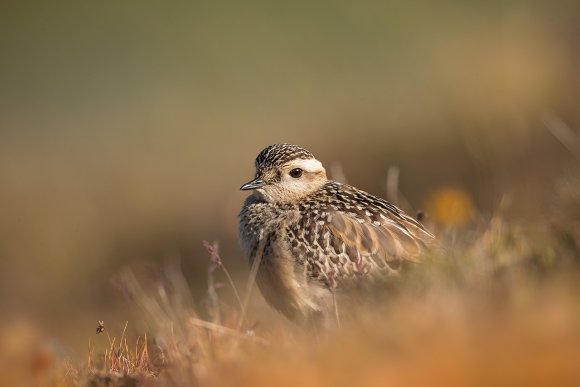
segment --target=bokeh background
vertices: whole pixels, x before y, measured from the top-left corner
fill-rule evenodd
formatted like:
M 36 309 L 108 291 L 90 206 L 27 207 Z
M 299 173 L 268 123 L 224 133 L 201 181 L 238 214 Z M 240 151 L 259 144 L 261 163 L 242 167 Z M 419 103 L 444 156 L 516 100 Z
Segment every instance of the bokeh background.
M 504 203 L 507 218 L 525 224 L 541 225 L 554 202 L 558 181 L 577 166 L 580 84 L 580 4 L 576 1 L 399 1 L 187 2 L 120 1 L 32 2 L 5 0 L 0 3 L 0 319 L 34 323 L 70 349 L 82 351 L 98 320 L 125 322 L 125 304 L 111 279 L 125 266 L 138 271 L 178 259 L 195 297 L 205 293 L 208 259 L 202 240 L 219 240 L 224 262 L 240 279 L 248 274 L 236 237 L 237 213 L 245 195 L 238 187 L 253 176 L 253 159 L 264 146 L 281 141 L 299 144 L 314 152 L 333 176 L 345 176 L 349 182 L 384 198 L 388 171 L 397 166 L 402 204 L 410 211 L 423 210 L 440 228 L 465 227 L 474 219 L 486 219 Z

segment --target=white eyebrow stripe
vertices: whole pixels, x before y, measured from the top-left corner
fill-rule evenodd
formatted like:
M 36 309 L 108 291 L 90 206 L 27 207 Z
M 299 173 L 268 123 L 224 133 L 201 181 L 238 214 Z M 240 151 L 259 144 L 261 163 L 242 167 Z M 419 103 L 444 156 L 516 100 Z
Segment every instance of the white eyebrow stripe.
M 318 171 L 322 169 L 323 169 L 322 163 L 319 161 L 315 159 L 309 159 L 305 160 L 294 160 L 286 165 L 291 166 L 296 168 L 300 168 L 308 172 Z

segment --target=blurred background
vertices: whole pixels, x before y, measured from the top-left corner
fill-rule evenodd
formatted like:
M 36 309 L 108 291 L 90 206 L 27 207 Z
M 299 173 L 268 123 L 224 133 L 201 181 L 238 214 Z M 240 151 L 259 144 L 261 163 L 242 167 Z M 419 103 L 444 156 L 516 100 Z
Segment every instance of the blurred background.
M 247 277 L 246 263 L 237 244 L 237 213 L 246 195 L 238 187 L 252 177 L 254 157 L 270 143 L 291 142 L 311 150 L 335 176 L 343 174 L 350 183 L 385 198 L 388 169 L 398 167 L 400 194 L 408 211 L 425 210 L 430 220 L 444 228 L 459 228 L 492 215 L 507 199 L 506 216 L 513 221 L 542 226 L 554 201 L 558 181 L 576 168 L 580 114 L 580 3 L 573 1 L 455 1 L 213 2 L 91 1 L 71 2 L 29 2 L 5 0 L 0 3 L 0 318 L 30 321 L 75 350 L 83 350 L 98 320 L 125 322 L 125 304 L 111 279 L 124 267 L 142 271 L 178 258 L 195 296 L 205 294 L 208 259 L 202 240 L 219 240 L 225 265 L 241 279 Z

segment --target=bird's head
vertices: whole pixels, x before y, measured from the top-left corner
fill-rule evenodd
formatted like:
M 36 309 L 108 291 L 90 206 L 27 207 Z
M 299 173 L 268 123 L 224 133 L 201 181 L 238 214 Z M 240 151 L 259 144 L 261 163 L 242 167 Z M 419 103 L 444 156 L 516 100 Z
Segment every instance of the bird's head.
M 326 172 L 320 161 L 316 160 L 310 152 L 296 145 L 284 144 L 275 144 L 267 147 L 260 152 L 255 161 L 256 175 L 254 179 L 241 186 L 240 190 L 254 190 L 254 195 L 265 201 L 275 203 L 291 203 L 296 202 L 321 188 L 327 181 Z

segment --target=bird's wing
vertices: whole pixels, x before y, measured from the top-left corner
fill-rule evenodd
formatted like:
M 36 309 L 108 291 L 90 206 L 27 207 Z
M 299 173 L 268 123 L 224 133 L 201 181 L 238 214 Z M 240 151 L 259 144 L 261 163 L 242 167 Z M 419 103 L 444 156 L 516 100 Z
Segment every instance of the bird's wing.
M 301 230 L 311 230 L 300 238 L 310 247 L 306 259 L 309 273 L 314 277 L 328 277 L 329 273 L 338 277 L 344 277 L 376 270 L 396 271 L 403 261 L 417 262 L 419 254 L 435 238 L 419 222 L 408 216 L 399 209 L 386 201 L 347 185 L 341 185 L 330 191 L 334 196 L 329 199 L 324 212 L 325 216 L 301 223 Z M 298 249 L 302 248 L 302 243 L 298 242 Z
M 412 260 L 420 253 L 422 247 L 429 244 L 434 238 L 432 234 L 424 228 L 422 224 L 407 215 L 401 210 L 387 201 L 348 185 L 340 185 L 341 202 L 334 204 L 329 227 L 334 235 L 347 242 L 362 252 L 375 255 L 380 253 L 385 259 L 394 258 Z
M 328 237 L 333 239 L 333 245 L 344 245 L 343 250 L 350 260 L 355 262 L 362 259 L 363 262 L 369 260 L 378 265 L 392 263 L 396 265 L 405 260 L 416 262 L 418 257 L 427 241 L 418 237 L 428 235 L 421 233 L 415 235 L 407 225 L 409 221 L 406 216 L 401 216 L 398 220 L 384 214 L 374 214 L 367 210 L 355 212 L 332 211 L 326 226 L 329 232 Z

